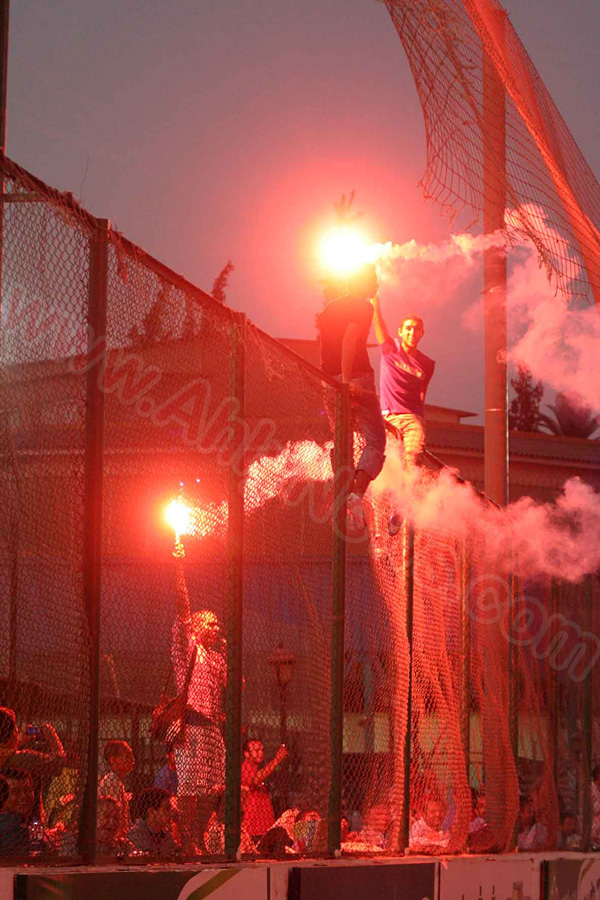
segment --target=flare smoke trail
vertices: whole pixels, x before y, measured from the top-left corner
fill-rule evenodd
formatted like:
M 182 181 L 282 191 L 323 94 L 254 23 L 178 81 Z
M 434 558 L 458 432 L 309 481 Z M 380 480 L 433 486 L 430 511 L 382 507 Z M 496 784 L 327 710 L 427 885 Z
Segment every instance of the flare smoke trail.
M 301 441 L 293 443 L 289 442 L 281 452 L 275 456 L 264 455 L 250 464 L 246 477 L 244 495 L 246 513 L 250 514 L 259 509 L 267 502 L 277 497 L 290 498 L 290 502 L 298 502 L 299 497 L 292 500 L 290 496 L 294 487 L 303 483 L 315 484 L 329 481 L 331 477 L 330 450 L 331 444 L 322 447 L 312 441 Z M 226 501 L 219 504 L 212 503 L 202 507 L 187 504 L 191 514 L 192 524 L 191 533 L 196 537 L 204 537 L 211 533 L 223 531 L 227 526 L 228 505 Z
M 549 576 L 575 582 L 596 571 L 600 565 L 600 494 L 577 478 L 568 479 L 554 503 L 540 503 L 529 497 L 523 497 L 503 509 L 486 503 L 470 484 L 457 482 L 450 469 L 442 470 L 434 481 L 419 483 L 412 472 L 406 472 L 398 458 L 389 453 L 384 470 L 373 486 L 376 496 L 387 490 L 392 493 L 395 508 L 417 528 L 439 530 L 459 538 L 474 536 L 481 539 L 485 556 L 498 574 L 515 574 L 528 577 Z
M 374 257 L 379 265 L 400 261 L 405 262 L 419 261 L 440 264 L 454 258 L 459 258 L 470 260 L 477 254 L 491 248 L 508 246 L 509 240 L 504 232 L 499 231 L 491 234 L 479 235 L 473 235 L 466 233 L 451 235 L 449 240 L 439 244 L 430 243 L 422 245 L 413 239 L 401 245 L 388 242 L 381 244 L 375 244 L 371 249 Z
M 555 502 L 542 504 L 528 498 L 522 498 L 505 509 L 486 504 L 469 484 L 456 482 L 450 470 L 443 470 L 434 482 L 419 483 L 412 473 L 406 471 L 392 451 L 382 473 L 373 485 L 371 495 L 375 505 L 387 504 L 382 495 L 386 490 L 392 492 L 396 509 L 419 529 L 439 529 L 458 538 L 471 534 L 481 538 L 485 554 L 497 573 L 554 576 L 575 582 L 600 567 L 600 495 L 577 478 L 569 479 Z M 311 487 L 331 480 L 330 445 L 323 447 L 312 441 L 289 443 L 277 456 L 263 456 L 249 466 L 245 494 L 246 512 L 250 515 L 275 498 L 286 498 L 293 486 L 301 484 Z M 195 536 L 202 537 L 225 528 L 227 520 L 227 503 L 191 509 Z M 301 502 L 309 502 L 305 492 Z
M 534 253 L 530 251 L 522 261 L 516 263 L 509 282 L 509 315 L 514 322 L 512 346 L 507 357 L 516 364 L 526 365 L 534 377 L 559 392 L 577 395 L 594 410 L 600 409 L 600 317 L 596 308 L 574 309 L 569 307 L 564 297 L 551 289 L 544 271 L 537 265 Z
M 512 257 L 508 288 L 508 311 L 510 343 L 508 359 L 516 365 L 525 365 L 533 376 L 558 392 L 579 395 L 580 401 L 596 410 L 600 408 L 600 317 L 596 308 L 576 309 L 569 306 L 568 298 L 557 292 L 548 279 L 546 269 L 540 265 L 535 248 L 529 244 L 524 244 L 521 237 L 514 229 L 515 215 L 507 214 L 507 231 L 486 235 L 459 234 L 440 244 L 418 244 L 414 239 L 401 245 L 390 243 L 374 245 L 373 249 L 384 282 L 393 278 L 395 266 L 402 264 L 402 280 L 412 291 L 438 305 L 448 301 L 469 278 L 482 252 L 493 247 L 510 247 L 515 251 Z M 562 244 L 560 236 L 547 225 L 547 245 Z M 480 319 L 471 309 L 466 318 L 467 323 L 473 327 L 481 327 Z M 537 221 L 543 221 L 543 210 L 530 206 L 526 211 L 528 216 L 534 215 Z M 439 277 L 432 278 L 432 267 L 440 266 Z M 475 310 L 478 314 L 482 305 L 480 301 Z

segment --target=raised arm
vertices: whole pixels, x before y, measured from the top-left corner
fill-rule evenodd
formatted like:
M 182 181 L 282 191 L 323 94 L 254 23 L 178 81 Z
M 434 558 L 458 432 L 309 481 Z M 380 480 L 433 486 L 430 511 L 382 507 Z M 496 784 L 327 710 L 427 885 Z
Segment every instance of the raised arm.
M 264 780 L 270 776 L 275 769 L 288 755 L 288 751 L 285 745 L 281 744 L 272 760 L 261 768 L 257 770 L 251 782 L 256 785 L 261 784 Z
M 189 595 L 186 581 L 183 562 L 185 554 L 182 542 L 177 542 L 173 555 L 175 563 L 176 608 L 178 617 L 184 620 L 189 620 L 191 613 Z
M 378 291 L 371 300 L 374 310 L 374 316 L 373 321 L 375 333 L 377 341 L 380 345 L 386 343 L 389 339 L 389 333 L 382 315 L 380 300 Z
M 14 755 L 18 761 L 14 763 L 14 768 L 23 769 L 42 776 L 59 776 L 66 762 L 66 755 L 62 744 L 53 726 L 49 722 L 40 726 L 40 732 L 47 746 L 47 752 L 42 752 L 26 748 L 19 749 Z

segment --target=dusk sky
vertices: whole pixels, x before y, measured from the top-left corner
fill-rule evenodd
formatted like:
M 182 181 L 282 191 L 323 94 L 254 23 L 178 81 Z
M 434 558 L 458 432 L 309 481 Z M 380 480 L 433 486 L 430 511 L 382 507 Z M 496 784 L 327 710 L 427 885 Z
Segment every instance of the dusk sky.
M 374 0 L 276 0 L 215 0 L 211 2 L 139 0 L 94 2 L 90 0 L 13 0 L 9 58 L 8 155 L 53 186 L 70 191 L 95 215 L 106 217 L 128 237 L 207 291 L 228 258 L 236 265 L 227 300 L 277 337 L 313 337 L 315 314 L 322 304 L 315 260 L 318 235 L 334 223 L 333 203 L 350 190 L 357 191 L 357 207 L 366 212 L 364 230 L 376 241 L 442 241 L 450 230 L 435 204 L 424 202 L 418 182 L 425 169 L 424 121 L 405 54 L 385 7 Z M 596 176 L 600 171 L 600 121 L 597 110 L 600 65 L 597 0 L 511 0 L 503 5 Z M 476 300 L 481 283 L 478 271 L 459 294 L 445 304 L 431 292 L 419 300 L 427 331 L 421 348 L 439 362 L 428 401 L 480 412 L 482 408 L 482 335 L 462 325 L 461 313 Z M 402 313 L 391 287 L 384 292 L 385 312 L 391 326 Z

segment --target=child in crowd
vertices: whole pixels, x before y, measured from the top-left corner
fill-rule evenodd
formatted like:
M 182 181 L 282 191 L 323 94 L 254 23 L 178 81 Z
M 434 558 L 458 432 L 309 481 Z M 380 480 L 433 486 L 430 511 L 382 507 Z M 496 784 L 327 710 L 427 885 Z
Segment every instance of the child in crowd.
M 124 780 L 133 770 L 135 766 L 135 757 L 128 742 L 119 740 L 112 740 L 107 742 L 104 748 L 104 758 L 110 770 L 100 781 L 98 792 L 99 796 L 106 797 L 112 797 L 116 802 L 120 811 L 120 822 L 117 837 L 125 840 L 131 827 L 129 808 L 130 795 L 125 790 Z

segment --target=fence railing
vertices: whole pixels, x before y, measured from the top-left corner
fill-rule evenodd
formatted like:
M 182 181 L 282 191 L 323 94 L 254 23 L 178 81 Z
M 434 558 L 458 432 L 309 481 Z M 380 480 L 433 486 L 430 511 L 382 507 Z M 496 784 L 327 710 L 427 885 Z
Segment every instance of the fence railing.
M 510 850 L 518 839 L 555 847 L 560 813 L 573 812 L 583 847 L 594 841 L 591 770 L 595 755 L 591 637 L 599 631 L 592 596 L 598 585 L 520 585 L 495 571 L 473 535 L 459 542 L 448 529 L 414 530 L 408 522 L 395 538 L 381 528 L 392 508 L 385 492 L 371 499 L 367 540 L 347 541 L 343 481 L 351 463 L 351 407 L 346 390 L 235 312 L 201 291 L 9 159 L 4 160 L 0 396 L 0 616 L 0 704 L 15 713 L 19 746 L 7 712 L 1 720 L 0 853 L 3 862 L 25 857 L 41 862 L 105 861 L 130 856 L 157 858 L 357 854 Z M 190 687 L 184 739 L 171 753 L 151 735 L 151 718 L 172 669 L 180 693 L 187 668 L 188 604 L 201 648 L 200 670 Z M 163 514 L 174 497 L 189 510 L 182 558 L 173 558 L 174 534 Z M 515 617 L 546 610 L 543 634 L 515 632 Z M 226 642 L 206 637 L 215 616 Z M 430 458 L 424 479 L 435 480 L 435 461 Z M 332 432 L 326 410 L 336 410 Z

